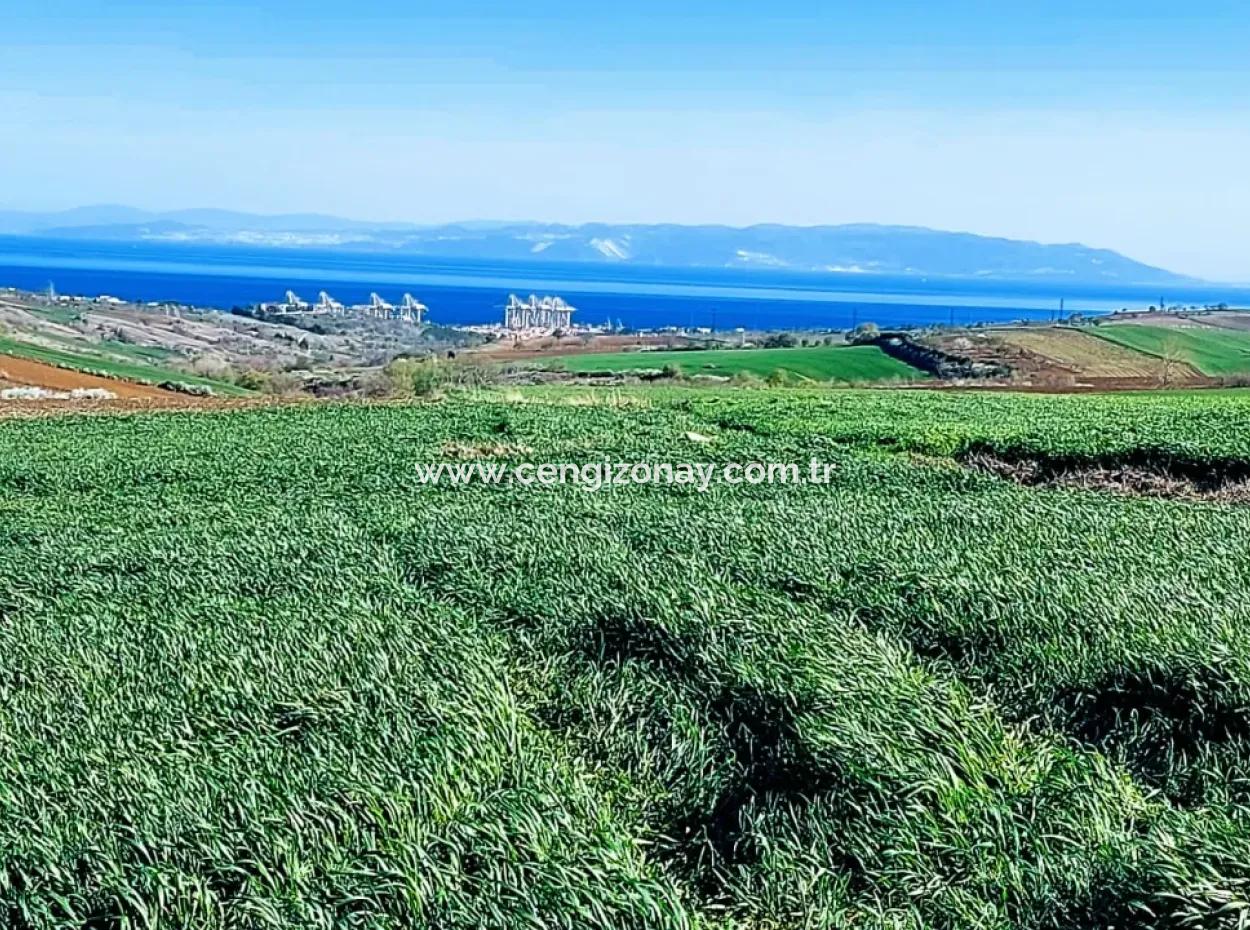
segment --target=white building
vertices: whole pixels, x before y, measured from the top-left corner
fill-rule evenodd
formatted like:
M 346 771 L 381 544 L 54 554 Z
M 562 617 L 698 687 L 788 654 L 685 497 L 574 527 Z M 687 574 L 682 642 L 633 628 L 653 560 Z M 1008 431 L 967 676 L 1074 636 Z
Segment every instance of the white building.
M 576 309 L 557 296 L 545 296 L 541 298 L 531 294 L 527 301 L 520 300 L 515 294 L 511 294 L 505 307 L 504 320 L 505 328 L 513 330 L 540 329 L 551 330 L 571 328 L 571 315 Z

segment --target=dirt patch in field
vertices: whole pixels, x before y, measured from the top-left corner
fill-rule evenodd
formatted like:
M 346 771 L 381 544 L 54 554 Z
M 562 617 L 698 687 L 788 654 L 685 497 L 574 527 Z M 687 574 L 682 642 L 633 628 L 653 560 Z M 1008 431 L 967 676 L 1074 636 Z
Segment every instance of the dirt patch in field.
M 1036 455 L 1003 453 L 978 448 L 960 456 L 961 463 L 970 469 L 990 473 L 1026 486 L 1094 490 L 1127 495 L 1242 504 L 1250 502 L 1250 463 L 1240 462 L 1193 463 L 1159 458 L 1147 454 L 1129 455 L 1097 459 L 1053 458 Z
M 158 412 L 204 412 L 246 409 L 299 402 L 265 397 L 198 398 L 163 391 L 160 397 L 118 398 L 107 400 L 81 399 L 6 400 L 0 402 L 0 420 L 78 415 L 111 415 Z
M 444 444 L 440 450 L 443 457 L 461 460 L 472 460 L 502 458 L 521 456 L 531 453 L 533 449 L 527 445 L 511 443 L 478 443 L 450 442 Z
M 130 399 L 167 397 L 169 393 L 154 386 L 144 385 L 77 372 L 14 356 L 0 355 L 0 383 L 7 386 L 36 387 L 54 391 L 72 391 L 78 389 L 97 389 L 107 391 L 119 398 Z
M 1212 311 L 1197 310 L 1181 312 L 1134 312 L 1113 314 L 1105 318 L 1106 323 L 1127 323 L 1183 329 L 1234 328 L 1250 328 L 1250 312 L 1242 310 Z
M 965 333 L 937 333 L 925 339 L 924 343 L 948 354 L 968 359 L 974 362 L 989 365 L 1005 366 L 1012 371 L 1011 383 L 1042 381 L 1063 385 L 1075 384 L 1076 371 L 1061 366 L 1020 346 L 1009 344 L 992 332 L 969 332 Z
M 1221 311 L 1202 315 L 1199 322 L 1212 327 L 1245 331 L 1250 331 L 1250 312 L 1243 310 L 1241 311 Z

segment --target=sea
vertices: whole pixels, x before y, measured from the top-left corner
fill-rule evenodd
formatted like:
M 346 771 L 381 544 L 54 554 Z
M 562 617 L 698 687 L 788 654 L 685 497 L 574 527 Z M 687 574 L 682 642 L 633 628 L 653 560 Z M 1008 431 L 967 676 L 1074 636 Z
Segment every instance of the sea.
M 409 292 L 428 306 L 430 321 L 448 325 L 499 323 L 508 295 L 557 294 L 576 307 L 575 323 L 642 329 L 681 328 L 738 329 L 843 329 L 870 322 L 886 328 L 940 324 L 970 325 L 1100 314 L 1161 304 L 1250 306 L 1250 288 L 1212 284 L 1156 285 L 988 280 L 809 272 L 764 268 L 687 268 L 584 263 L 478 260 L 336 250 L 158 242 L 107 242 L 0 235 L 0 287 L 88 296 L 108 295 L 131 301 L 168 301 L 226 310 L 282 300 L 287 289 L 312 302 L 323 289 L 345 304 L 367 303 L 373 291 L 394 304 Z

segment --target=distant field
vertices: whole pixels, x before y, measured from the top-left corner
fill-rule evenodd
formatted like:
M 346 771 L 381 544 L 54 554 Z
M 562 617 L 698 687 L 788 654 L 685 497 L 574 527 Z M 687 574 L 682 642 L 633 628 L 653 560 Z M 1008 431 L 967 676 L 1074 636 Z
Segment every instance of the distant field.
M 1250 311 L 1242 310 L 1219 312 L 1201 315 L 1200 319 L 1204 325 L 1237 330 L 1250 331 Z
M 24 309 L 33 315 L 64 326 L 70 325 L 80 321 L 83 315 L 81 311 L 59 306 L 36 305 L 24 306 Z
M 1011 345 L 1025 349 L 1065 367 L 1071 368 L 1084 377 L 1100 379 L 1122 379 L 1127 378 L 1162 379 L 1165 374 L 1165 365 L 1161 359 L 1110 340 L 1097 338 L 1082 330 L 1053 327 L 1040 328 L 1017 328 L 994 331 L 994 336 Z M 1171 376 L 1175 378 L 1178 373 L 1172 371 Z
M 859 382 L 918 379 L 928 377 L 924 373 L 889 356 L 875 346 L 824 346 L 805 348 L 749 349 L 626 352 L 562 357 L 558 363 L 562 369 L 574 372 L 612 372 L 677 366 L 686 374 L 706 374 L 728 376 L 743 373 L 765 378 L 777 371 L 815 381 Z
M 107 339 L 96 342 L 81 338 L 69 337 L 53 332 L 41 334 L 43 339 L 55 343 L 69 353 L 88 357 L 122 362 L 131 361 L 163 367 L 169 362 L 178 358 L 178 352 L 159 346 L 133 344 L 114 339 Z
M 100 350 L 109 354 L 120 355 L 140 361 L 147 361 L 161 363 L 177 357 L 177 353 L 169 349 L 159 346 L 137 345 L 116 340 L 102 340 L 98 345 Z
M 228 383 L 141 362 L 122 362 L 104 355 L 87 354 L 83 352 L 55 349 L 0 337 L 0 354 L 7 354 L 73 370 L 100 373 L 125 380 L 154 382 L 173 381 L 209 386 L 216 393 L 228 396 L 243 396 L 251 393 Z
M 1108 341 L 1162 359 L 1170 356 L 1177 360 L 1191 365 L 1203 374 L 1212 377 L 1223 377 L 1250 374 L 1250 333 L 1202 327 L 1150 326 L 1135 324 L 1111 324 L 1090 329 L 1091 334 Z

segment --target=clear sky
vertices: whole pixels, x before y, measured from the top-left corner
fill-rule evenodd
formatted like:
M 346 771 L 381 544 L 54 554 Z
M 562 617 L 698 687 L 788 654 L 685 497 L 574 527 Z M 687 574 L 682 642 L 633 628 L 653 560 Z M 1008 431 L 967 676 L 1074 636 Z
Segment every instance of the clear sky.
M 1224 0 L 1108 2 L 810 2 L 513 0 L 509 2 L 147 0 L 0 0 L 4 23 L 0 68 L 0 206 L 27 210 L 115 202 L 155 209 L 208 206 L 263 212 L 321 211 L 357 218 L 435 222 L 462 219 L 715 223 L 900 223 L 1111 248 L 1176 271 L 1250 282 L 1250 9 Z

